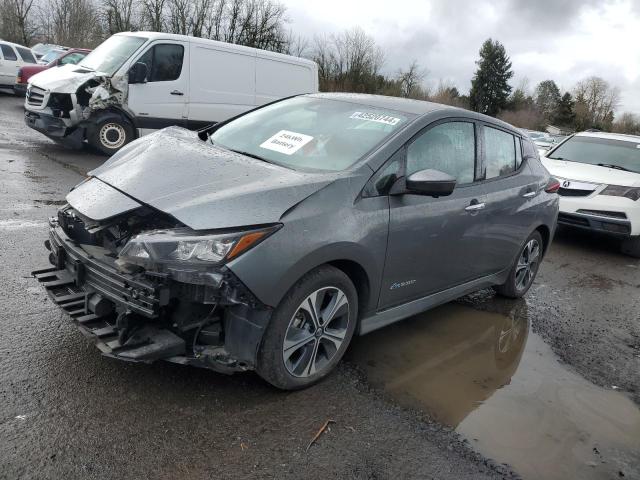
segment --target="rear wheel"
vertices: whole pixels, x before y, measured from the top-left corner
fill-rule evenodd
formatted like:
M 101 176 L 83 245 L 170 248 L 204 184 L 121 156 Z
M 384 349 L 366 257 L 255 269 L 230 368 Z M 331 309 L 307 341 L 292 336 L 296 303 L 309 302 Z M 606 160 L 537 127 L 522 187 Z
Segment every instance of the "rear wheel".
M 621 251 L 625 254 L 636 258 L 640 258 L 640 236 L 634 236 L 623 241 L 621 247 Z
M 121 117 L 112 117 L 99 121 L 88 133 L 88 140 L 89 144 L 103 153 L 110 156 L 115 153 L 132 140 L 134 135 L 133 128 L 130 123 Z
M 329 266 L 322 266 L 307 274 L 294 285 L 281 302 L 274 312 L 259 351 L 256 369 L 260 376 L 276 387 L 288 390 L 304 388 L 321 380 L 337 365 L 349 345 L 355 329 L 357 318 L 357 293 L 350 279 L 339 269 Z
M 519 298 L 523 296 L 531 286 L 537 274 L 543 251 L 543 241 L 539 232 L 535 231 L 529 236 L 521 250 L 510 272 L 506 282 L 502 285 L 495 287 L 496 291 L 501 295 L 510 298 Z

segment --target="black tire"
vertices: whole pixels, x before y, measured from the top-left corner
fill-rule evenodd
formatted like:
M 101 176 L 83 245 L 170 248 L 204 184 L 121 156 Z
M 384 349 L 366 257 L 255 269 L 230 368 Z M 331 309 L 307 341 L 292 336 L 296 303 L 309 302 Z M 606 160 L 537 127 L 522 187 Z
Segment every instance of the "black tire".
M 633 236 L 623 241 L 621 245 L 621 252 L 626 255 L 636 258 L 640 258 L 640 236 Z
M 358 316 L 358 298 L 356 289 L 347 275 L 335 267 L 327 265 L 317 268 L 303 276 L 288 292 L 275 310 L 266 331 L 258 353 L 256 371 L 265 380 L 276 387 L 285 390 L 294 390 L 311 386 L 326 377 L 341 360 L 354 334 Z M 302 305 L 309 296 L 318 291 L 341 292 L 347 297 L 347 314 L 341 306 L 342 315 L 333 317 L 341 322 L 346 321 L 342 343 L 331 354 L 326 347 L 336 348 L 334 344 L 317 335 L 309 341 L 314 342 L 310 356 L 312 363 L 316 363 L 315 358 L 321 359 L 321 351 L 324 356 L 325 363 L 312 374 L 295 375 L 290 370 L 291 364 L 285 365 L 285 339 L 290 327 L 295 329 L 295 322 L 301 321 L 299 317 Z M 308 351 L 306 345 L 297 349 L 295 353 Z M 314 333 L 299 329 L 295 330 L 310 335 Z M 325 334 L 331 329 L 326 328 Z M 300 353 L 301 359 L 305 353 Z M 323 328 L 319 328 L 320 334 Z M 333 321 L 329 320 L 327 325 Z
M 120 116 L 113 116 L 98 121 L 95 125 L 87 131 L 87 139 L 90 145 L 106 155 L 111 156 L 134 139 L 134 131 L 133 127 L 127 120 Z
M 543 254 L 544 249 L 544 245 L 542 237 L 538 231 L 534 231 L 526 240 L 520 250 L 509 273 L 507 280 L 503 285 L 494 287 L 499 295 L 509 298 L 520 298 L 525 295 L 535 280 Z M 519 264 L 531 242 L 535 242 L 538 248 L 537 261 L 530 268 L 531 277 L 528 277 L 526 282 L 522 282 L 520 276 L 522 269 Z

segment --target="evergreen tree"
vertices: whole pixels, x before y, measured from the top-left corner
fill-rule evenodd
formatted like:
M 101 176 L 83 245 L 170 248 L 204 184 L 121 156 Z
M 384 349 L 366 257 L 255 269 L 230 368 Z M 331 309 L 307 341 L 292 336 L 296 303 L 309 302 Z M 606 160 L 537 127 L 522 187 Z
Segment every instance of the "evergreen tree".
M 553 123 L 556 121 L 558 108 L 561 100 L 561 96 L 559 88 L 553 80 L 545 80 L 536 86 L 536 105 L 547 123 Z
M 506 106 L 512 87 L 507 83 L 513 75 L 511 68 L 512 64 L 503 46 L 500 42 L 487 39 L 483 44 L 480 50 L 480 59 L 475 63 L 479 66 L 472 80 L 470 95 L 470 105 L 473 110 L 493 116 L 497 115 Z
M 561 126 L 573 126 L 575 119 L 575 113 L 574 109 L 575 103 L 570 93 L 566 92 L 560 100 L 556 113 L 556 122 Z

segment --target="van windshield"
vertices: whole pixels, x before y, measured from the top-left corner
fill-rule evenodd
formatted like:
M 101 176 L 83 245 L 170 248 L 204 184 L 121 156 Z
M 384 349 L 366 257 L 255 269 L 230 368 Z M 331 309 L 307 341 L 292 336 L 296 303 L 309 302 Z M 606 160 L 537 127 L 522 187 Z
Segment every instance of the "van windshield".
M 90 54 L 86 56 L 79 66 L 111 76 L 112 76 L 137 49 L 147 41 L 147 38 L 134 36 L 114 35 L 101 44 L 94 50 Z
M 296 170 L 313 170 L 336 171 L 348 168 L 415 117 L 411 114 L 342 101 L 302 96 L 281 101 L 242 116 L 219 128 L 211 136 L 212 142 L 228 149 Z

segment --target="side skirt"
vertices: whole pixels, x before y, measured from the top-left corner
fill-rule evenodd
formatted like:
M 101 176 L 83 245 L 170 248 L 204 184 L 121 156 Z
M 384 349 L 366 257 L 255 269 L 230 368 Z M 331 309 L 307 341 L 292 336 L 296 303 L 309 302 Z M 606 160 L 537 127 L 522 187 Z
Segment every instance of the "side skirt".
M 361 319 L 359 329 L 359 335 L 363 335 L 396 322 L 443 304 L 475 291 L 504 283 L 509 273 L 509 268 L 499 273 L 477 279 L 412 301 L 386 310 L 380 311 L 370 316 Z

